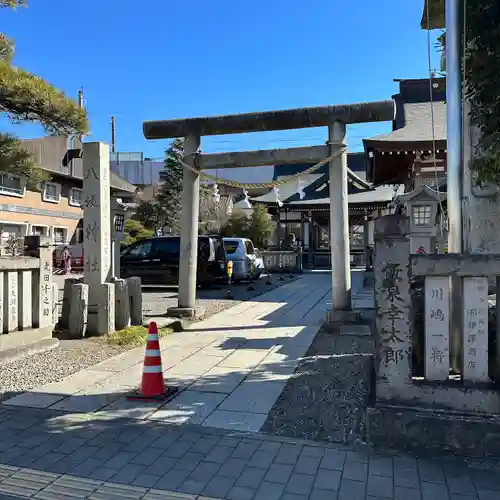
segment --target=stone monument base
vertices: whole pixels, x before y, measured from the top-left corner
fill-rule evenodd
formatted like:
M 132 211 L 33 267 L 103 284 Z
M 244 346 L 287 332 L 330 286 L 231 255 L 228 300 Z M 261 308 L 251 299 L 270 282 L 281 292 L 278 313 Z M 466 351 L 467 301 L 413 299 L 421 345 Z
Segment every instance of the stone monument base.
M 367 409 L 366 424 L 367 441 L 376 446 L 387 447 L 419 453 L 430 454 L 444 452 L 452 452 L 459 455 L 484 457 L 486 455 L 498 456 L 500 447 L 500 417 L 458 412 L 447 410 L 441 411 L 415 407 L 406 407 L 398 405 L 378 405 Z
M 205 314 L 205 308 L 197 306 L 193 308 L 185 307 L 187 308 L 181 307 L 172 307 L 167 309 L 167 315 L 173 317 L 177 318 L 192 319 L 201 319 Z
M 327 331 L 331 331 L 335 324 L 335 328 L 340 324 L 354 324 L 359 323 L 362 319 L 359 311 L 348 309 L 350 310 L 327 310 L 325 316 L 325 327 Z

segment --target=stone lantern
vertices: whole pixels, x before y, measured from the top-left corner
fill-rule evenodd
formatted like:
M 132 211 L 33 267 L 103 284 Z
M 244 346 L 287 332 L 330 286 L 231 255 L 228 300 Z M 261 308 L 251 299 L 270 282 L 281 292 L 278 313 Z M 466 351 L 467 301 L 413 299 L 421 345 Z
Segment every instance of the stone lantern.
M 438 209 L 442 202 L 446 200 L 446 194 L 431 188 L 425 184 L 421 184 L 413 191 L 399 195 L 395 200 L 396 205 L 403 205 L 407 215 L 410 219 L 410 250 L 412 254 L 421 253 L 436 253 L 437 244 L 442 227 L 437 221 Z

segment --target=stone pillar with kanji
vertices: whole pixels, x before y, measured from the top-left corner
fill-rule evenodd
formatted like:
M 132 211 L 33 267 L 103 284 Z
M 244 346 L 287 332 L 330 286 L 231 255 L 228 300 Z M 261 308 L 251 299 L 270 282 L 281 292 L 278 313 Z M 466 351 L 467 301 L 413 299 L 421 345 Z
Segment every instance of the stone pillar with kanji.
M 112 313 L 114 325 L 114 310 L 106 306 L 106 302 L 109 298 L 103 285 L 111 279 L 111 220 L 109 146 L 100 142 L 92 142 L 83 144 L 84 238 L 84 283 L 88 285 L 88 307 L 87 330 L 89 334 L 103 334 L 108 333 L 111 322 L 110 316 Z

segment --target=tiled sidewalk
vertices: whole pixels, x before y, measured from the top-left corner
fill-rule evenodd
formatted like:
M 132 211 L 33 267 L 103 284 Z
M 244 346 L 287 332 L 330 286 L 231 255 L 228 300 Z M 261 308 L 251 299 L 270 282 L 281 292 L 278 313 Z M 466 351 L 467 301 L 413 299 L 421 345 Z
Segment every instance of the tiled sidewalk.
M 46 408 L 68 412 L 90 412 L 114 418 L 127 417 L 152 420 L 175 424 L 196 424 L 245 431 L 259 431 L 298 363 L 309 347 L 324 318 L 331 291 L 331 278 L 329 274 L 306 274 L 300 279 L 192 325 L 191 330 L 178 333 L 161 340 L 164 374 L 168 383 L 184 389 L 168 404 L 133 402 L 127 400 L 125 394 L 139 385 L 143 369 L 144 347 L 133 349 L 73 375 L 60 382 L 50 384 L 6 400 L 2 406 Z
M 203 497 L 237 500 L 498 500 L 500 496 L 500 469 L 495 462 L 467 462 L 458 458 L 422 459 L 401 455 L 393 456 L 374 452 L 367 448 L 358 449 L 277 438 L 254 433 L 246 434 L 199 426 L 173 426 L 158 422 L 129 419 L 107 421 L 88 414 L 57 415 L 54 411 L 22 409 L 0 411 L 0 498 L 35 498 L 48 500 L 78 498 L 103 499 L 192 500 Z

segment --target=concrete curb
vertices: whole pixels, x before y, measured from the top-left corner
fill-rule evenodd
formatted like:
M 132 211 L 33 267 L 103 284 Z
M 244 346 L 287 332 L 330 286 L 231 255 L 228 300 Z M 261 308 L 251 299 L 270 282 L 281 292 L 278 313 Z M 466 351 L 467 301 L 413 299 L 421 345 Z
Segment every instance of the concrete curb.
M 32 343 L 16 347 L 14 347 L 0 351 L 0 365 L 9 363 L 30 355 L 36 354 L 57 348 L 59 345 L 59 340 L 56 338 L 47 338 Z

